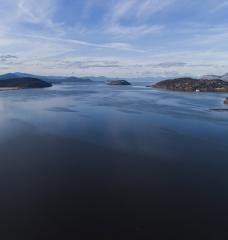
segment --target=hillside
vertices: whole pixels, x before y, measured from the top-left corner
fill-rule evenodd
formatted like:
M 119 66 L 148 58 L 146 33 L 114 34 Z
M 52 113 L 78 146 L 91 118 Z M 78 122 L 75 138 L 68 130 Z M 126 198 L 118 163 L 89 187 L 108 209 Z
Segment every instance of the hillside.
M 43 88 L 50 87 L 53 85 L 49 83 L 39 79 L 33 78 L 11 78 L 13 79 L 9 79 L 0 81 L 0 90 L 9 89 L 19 89 L 36 88 Z

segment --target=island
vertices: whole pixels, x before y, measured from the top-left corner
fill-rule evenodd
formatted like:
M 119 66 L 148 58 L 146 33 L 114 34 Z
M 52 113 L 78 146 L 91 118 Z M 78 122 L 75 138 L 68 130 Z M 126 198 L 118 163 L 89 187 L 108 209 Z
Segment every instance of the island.
M 16 90 L 20 89 L 37 88 L 42 88 L 51 87 L 52 85 L 52 84 L 42 80 L 34 78 L 29 78 L 30 77 L 26 78 L 13 78 L 5 80 L 1 80 L 0 83 L 0 90 Z
M 124 86 L 128 85 L 131 85 L 128 81 L 124 80 L 113 80 L 106 83 L 109 85 L 126 85 Z
M 225 98 L 224 103 L 224 104 L 228 104 L 228 98 Z
M 205 79 L 182 78 L 175 78 L 177 79 L 173 79 L 161 81 L 155 84 L 149 85 L 146 87 L 151 87 L 155 88 L 171 90 L 176 91 L 197 92 L 228 92 L 228 82 L 218 79 L 211 80 Z

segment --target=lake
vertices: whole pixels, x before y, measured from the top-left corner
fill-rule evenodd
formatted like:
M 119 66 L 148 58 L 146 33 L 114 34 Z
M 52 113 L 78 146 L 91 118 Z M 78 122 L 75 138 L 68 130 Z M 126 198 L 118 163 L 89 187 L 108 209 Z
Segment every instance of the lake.
M 1 239 L 150 239 L 228 239 L 228 112 L 210 110 L 227 108 L 222 103 L 227 94 L 173 92 L 143 87 L 146 83 L 135 83 L 131 86 L 109 86 L 104 83 L 73 83 L 57 84 L 50 88 L 0 92 L 0 233 Z

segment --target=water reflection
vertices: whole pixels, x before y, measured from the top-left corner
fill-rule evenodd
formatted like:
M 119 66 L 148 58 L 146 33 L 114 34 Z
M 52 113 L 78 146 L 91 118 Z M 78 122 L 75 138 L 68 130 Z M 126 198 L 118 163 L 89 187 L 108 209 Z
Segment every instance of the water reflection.
M 227 239 L 226 232 L 228 211 L 227 204 L 228 198 L 227 189 L 228 179 L 227 175 L 228 143 L 228 112 L 217 112 L 207 110 L 213 108 L 224 108 L 223 104 L 224 94 L 209 94 L 181 93 L 155 90 L 136 85 L 122 88 L 106 86 L 103 82 L 97 84 L 78 84 L 56 85 L 49 89 L 0 92 L 0 181 L 1 201 L 0 210 L 1 214 L 0 221 L 4 239 L 26 238 L 31 239 L 77 238 L 84 239 L 89 236 L 96 239 L 159 239 L 173 237 L 185 239 L 215 239 Z

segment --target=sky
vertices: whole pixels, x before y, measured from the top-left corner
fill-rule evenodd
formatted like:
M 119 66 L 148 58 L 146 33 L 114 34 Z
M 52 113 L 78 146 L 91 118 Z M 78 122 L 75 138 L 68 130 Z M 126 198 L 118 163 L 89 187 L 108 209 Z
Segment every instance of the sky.
M 43 75 L 59 75 L 125 77 L 162 77 L 199 76 L 207 74 L 225 74 L 228 70 L 228 0 L 93 0 L 0 0 L 0 74 L 11 72 L 24 72 Z

